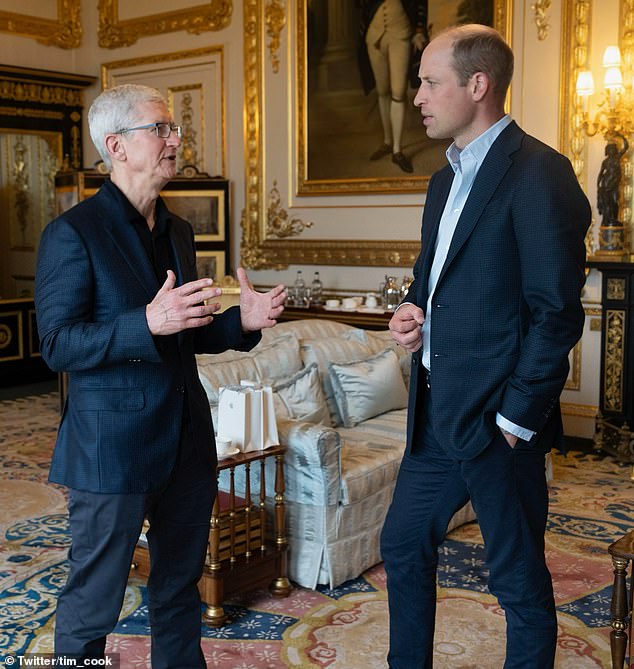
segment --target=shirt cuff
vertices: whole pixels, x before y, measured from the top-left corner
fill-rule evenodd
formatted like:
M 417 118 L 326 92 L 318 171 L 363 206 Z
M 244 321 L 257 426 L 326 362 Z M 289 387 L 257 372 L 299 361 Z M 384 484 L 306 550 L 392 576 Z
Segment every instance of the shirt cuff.
M 505 418 L 498 412 L 496 415 L 496 422 L 497 426 L 525 441 L 529 441 L 535 434 L 535 432 L 517 425 Z

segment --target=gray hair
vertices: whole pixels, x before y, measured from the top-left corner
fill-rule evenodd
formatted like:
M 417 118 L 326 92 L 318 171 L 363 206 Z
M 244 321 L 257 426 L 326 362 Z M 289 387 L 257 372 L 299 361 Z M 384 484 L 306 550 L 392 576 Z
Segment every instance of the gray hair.
M 112 165 L 105 143 L 105 136 L 135 125 L 138 121 L 138 106 L 144 103 L 166 104 L 165 98 L 157 89 L 143 85 L 131 84 L 123 84 L 103 91 L 93 102 L 88 113 L 89 128 L 92 141 L 107 169 L 111 171 Z

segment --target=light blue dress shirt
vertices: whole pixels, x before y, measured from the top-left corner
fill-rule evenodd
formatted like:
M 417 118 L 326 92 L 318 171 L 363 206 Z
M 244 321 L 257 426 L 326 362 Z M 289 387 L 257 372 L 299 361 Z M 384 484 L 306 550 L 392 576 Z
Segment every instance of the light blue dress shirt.
M 434 257 L 428 280 L 428 296 L 425 321 L 422 327 L 422 361 L 425 367 L 431 371 L 430 344 L 432 321 L 431 316 L 434 291 L 446 259 L 457 224 L 478 172 L 490 148 L 499 135 L 512 121 L 510 115 L 506 115 L 461 150 L 453 142 L 446 152 L 448 161 L 454 172 L 454 177 L 444 210 L 441 217 L 434 252 Z M 534 432 L 516 425 L 497 413 L 496 422 L 499 427 L 510 432 L 519 438 L 527 440 L 533 436 Z

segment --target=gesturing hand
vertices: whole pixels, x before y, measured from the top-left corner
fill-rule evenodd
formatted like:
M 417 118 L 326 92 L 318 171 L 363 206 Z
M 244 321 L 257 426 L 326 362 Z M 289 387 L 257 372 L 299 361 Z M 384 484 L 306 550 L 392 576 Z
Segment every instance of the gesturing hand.
M 220 303 L 205 305 L 203 301 L 218 297 L 222 291 L 218 288 L 211 288 L 213 281 L 208 278 L 200 279 L 175 287 L 176 278 L 173 270 L 168 270 L 166 280 L 151 302 L 146 308 L 146 318 L 150 332 L 154 335 L 171 335 L 190 328 L 200 327 L 210 324 L 213 319 L 212 315 L 220 309 Z
M 279 285 L 264 293 L 259 293 L 254 290 L 248 279 L 246 271 L 242 268 L 238 268 L 236 273 L 240 286 L 240 306 L 242 330 L 247 332 L 275 326 L 278 317 L 283 313 L 286 297 L 284 286 Z
M 392 317 L 388 326 L 393 339 L 404 348 L 408 351 L 414 352 L 420 349 L 422 345 L 421 327 L 424 322 L 424 314 L 421 308 L 413 304 L 405 304 L 399 307 Z

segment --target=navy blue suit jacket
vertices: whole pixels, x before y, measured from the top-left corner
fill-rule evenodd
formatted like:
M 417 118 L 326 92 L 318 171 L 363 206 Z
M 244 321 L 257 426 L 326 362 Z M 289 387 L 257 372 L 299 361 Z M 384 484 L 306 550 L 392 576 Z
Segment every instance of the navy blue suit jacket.
M 229 348 L 247 350 L 259 341 L 259 333 L 243 336 L 238 307 L 216 316 L 210 326 L 188 330 L 177 335 L 180 361 L 164 360 L 147 325 L 145 310 L 161 286 L 136 231 L 118 202 L 102 187 L 99 192 L 49 223 L 43 233 L 38 254 L 35 301 L 42 356 L 52 370 L 69 373 L 68 391 L 50 471 L 50 480 L 80 490 L 105 493 L 142 493 L 157 489 L 167 480 L 176 459 L 184 411 L 188 410 L 196 446 L 213 468 L 216 464 L 215 444 L 209 405 L 196 370 L 195 352 L 220 352 Z M 186 221 L 171 215 L 170 237 L 176 265 L 177 286 L 197 278 L 192 228 Z
M 557 445 L 562 433 L 559 399 L 569 370 L 568 354 L 581 335 L 585 316 L 579 297 L 585 280 L 585 235 L 591 219 L 590 207 L 567 158 L 527 134 L 513 122 L 503 130 L 489 151 L 477 175 L 457 225 L 446 260 L 437 283 L 432 306 L 430 356 L 435 431 L 440 442 L 458 459 L 473 458 L 491 443 L 496 431 L 496 411 L 513 423 L 537 432 L 531 441 L 548 449 Z M 415 278 L 405 299 L 427 310 L 428 281 L 439 224 L 453 178 L 453 171 L 449 165 L 433 175 L 429 185 L 422 223 L 422 247 L 413 272 Z M 421 351 L 413 355 L 408 422 L 408 448 L 417 442 L 421 387 Z

